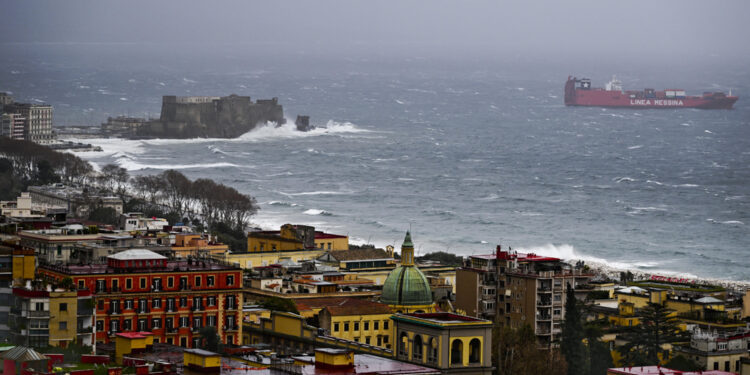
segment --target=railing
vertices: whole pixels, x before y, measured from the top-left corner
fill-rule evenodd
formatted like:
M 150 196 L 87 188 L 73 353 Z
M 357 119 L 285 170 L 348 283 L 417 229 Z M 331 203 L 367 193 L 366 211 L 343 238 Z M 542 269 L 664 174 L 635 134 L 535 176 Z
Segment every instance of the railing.
M 537 305 L 540 306 L 550 306 L 552 305 L 552 301 L 550 300 L 539 300 L 538 302 L 537 300 Z

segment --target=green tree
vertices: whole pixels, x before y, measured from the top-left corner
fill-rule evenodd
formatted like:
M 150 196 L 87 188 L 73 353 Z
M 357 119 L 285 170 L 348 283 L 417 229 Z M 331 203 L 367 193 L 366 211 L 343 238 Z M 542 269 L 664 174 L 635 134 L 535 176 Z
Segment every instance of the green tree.
M 514 329 L 507 327 L 494 326 L 493 331 L 492 349 L 493 355 L 493 365 L 496 369 L 496 375 L 534 375 L 538 374 L 551 375 L 561 375 L 566 374 L 567 364 L 560 352 L 554 349 L 540 349 L 537 345 L 536 337 L 532 327 L 527 324 L 518 329 Z
M 271 297 L 263 300 L 260 304 L 261 307 L 274 311 L 289 312 L 299 314 L 299 312 L 294 302 L 289 299 L 285 299 L 277 297 Z
M 586 350 L 583 340 L 584 338 L 584 330 L 582 324 L 582 317 L 581 310 L 575 297 L 574 288 L 569 284 L 567 284 L 565 310 L 565 316 L 562 333 L 561 348 L 562 353 L 568 365 L 567 372 L 568 375 L 575 375 L 585 373 L 588 368 Z
M 681 355 L 676 355 L 668 361 L 665 365 L 665 367 L 670 368 L 676 370 L 687 372 L 696 372 L 706 370 L 699 364 L 689 358 L 685 357 Z
M 609 368 L 614 367 L 610 350 L 608 344 L 601 341 L 602 333 L 602 327 L 606 324 L 606 320 L 595 320 L 597 321 L 587 322 L 584 327 L 585 335 L 587 343 L 588 375 L 596 375 L 605 374 Z
M 688 336 L 679 329 L 677 317 L 671 314 L 675 311 L 660 304 L 650 303 L 638 312 L 639 324 L 628 329 L 623 333 L 622 337 L 627 343 L 617 349 L 622 353 L 624 365 L 636 366 L 641 365 L 654 365 L 659 363 L 658 354 L 663 350 L 661 345 L 689 340 Z
M 36 182 L 43 185 L 59 182 L 60 178 L 55 172 L 54 168 L 48 160 L 43 159 L 37 163 L 37 167 Z
M 113 225 L 117 225 L 119 219 L 117 213 L 115 209 L 110 207 L 97 207 L 89 213 L 89 220 L 101 223 Z
M 199 331 L 201 338 L 202 348 L 206 350 L 218 353 L 222 350 L 222 346 L 221 339 L 218 334 L 216 328 L 212 326 L 203 326 Z

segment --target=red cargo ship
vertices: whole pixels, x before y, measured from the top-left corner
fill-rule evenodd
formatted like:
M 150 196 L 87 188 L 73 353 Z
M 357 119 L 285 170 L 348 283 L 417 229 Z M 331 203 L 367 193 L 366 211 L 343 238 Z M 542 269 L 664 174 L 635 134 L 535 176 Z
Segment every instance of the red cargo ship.
M 666 89 L 662 91 L 657 91 L 648 88 L 641 91 L 635 90 L 622 90 L 621 82 L 614 77 L 604 88 L 592 88 L 590 79 L 585 78 L 579 79 L 569 76 L 565 86 L 565 106 L 574 106 L 618 107 L 635 108 L 689 108 L 712 109 L 731 109 L 734 103 L 738 100 L 738 96 L 732 96 L 731 89 L 729 95 L 722 92 L 704 92 L 702 96 L 686 96 L 683 89 Z

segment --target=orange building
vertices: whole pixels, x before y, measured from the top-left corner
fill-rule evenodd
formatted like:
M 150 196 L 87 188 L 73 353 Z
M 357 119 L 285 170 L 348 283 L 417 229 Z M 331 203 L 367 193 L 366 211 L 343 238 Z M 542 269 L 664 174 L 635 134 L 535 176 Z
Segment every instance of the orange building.
M 196 347 L 200 343 L 198 332 L 204 326 L 214 326 L 225 344 L 239 344 L 241 337 L 242 271 L 239 267 L 215 260 L 198 260 L 190 259 L 173 261 L 146 249 L 132 249 L 109 256 L 107 264 L 71 265 L 60 266 L 46 265 L 38 267 L 39 273 L 50 280 L 61 280 L 70 276 L 78 289 L 88 289 L 94 292 L 96 308 L 95 337 L 97 342 L 106 343 L 113 341 L 118 332 L 151 332 L 154 336 L 154 342 L 161 342 L 188 347 Z

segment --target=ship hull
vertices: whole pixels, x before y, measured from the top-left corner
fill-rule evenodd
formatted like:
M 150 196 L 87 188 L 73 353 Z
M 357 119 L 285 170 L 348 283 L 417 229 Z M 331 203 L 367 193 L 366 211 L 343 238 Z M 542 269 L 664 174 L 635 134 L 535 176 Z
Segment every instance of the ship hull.
M 713 95 L 674 97 L 643 97 L 619 91 L 610 91 L 599 88 L 592 88 L 582 89 L 575 86 L 575 80 L 569 79 L 565 87 L 565 105 L 570 106 L 583 106 L 600 107 L 646 109 L 696 108 L 701 109 L 731 109 L 738 98 L 737 96 Z

